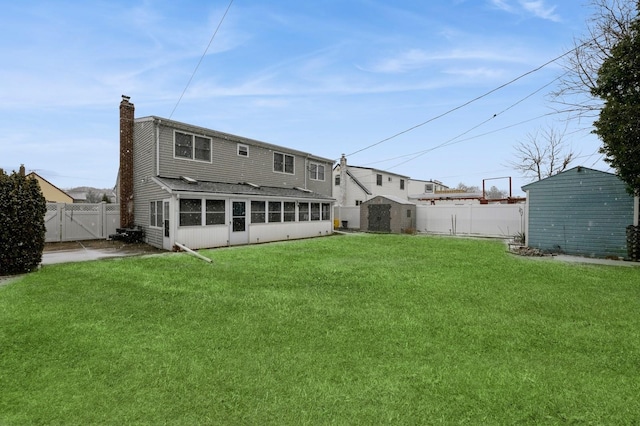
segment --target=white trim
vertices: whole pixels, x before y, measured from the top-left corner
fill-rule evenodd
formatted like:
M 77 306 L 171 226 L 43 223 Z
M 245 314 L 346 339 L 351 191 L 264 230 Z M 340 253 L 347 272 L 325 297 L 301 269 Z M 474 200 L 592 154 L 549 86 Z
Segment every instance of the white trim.
M 249 145 L 240 143 L 237 143 L 237 155 L 241 157 L 247 158 L 250 156 L 249 153 Z M 245 148 L 246 154 L 241 154 L 241 147 L 244 148 Z
M 274 173 L 279 173 L 289 175 L 295 175 L 295 155 L 285 153 L 283 152 L 275 151 L 273 152 L 272 163 L 272 168 Z M 275 155 L 278 154 L 283 155 L 283 164 L 282 162 L 283 170 L 281 171 L 275 170 Z M 285 171 L 286 169 L 286 158 L 287 156 L 292 157 L 293 161 L 293 171 L 290 173 Z
M 173 129 L 173 139 L 172 143 L 173 147 L 173 158 L 177 160 L 183 160 L 211 164 L 213 157 L 213 139 L 210 137 L 205 135 L 193 133 L 186 131 L 175 129 Z M 192 136 L 191 158 L 176 155 L 176 133 L 179 133 Z M 197 137 L 209 140 L 209 160 L 204 160 L 195 158 L 196 148 L 196 143 L 195 138 Z

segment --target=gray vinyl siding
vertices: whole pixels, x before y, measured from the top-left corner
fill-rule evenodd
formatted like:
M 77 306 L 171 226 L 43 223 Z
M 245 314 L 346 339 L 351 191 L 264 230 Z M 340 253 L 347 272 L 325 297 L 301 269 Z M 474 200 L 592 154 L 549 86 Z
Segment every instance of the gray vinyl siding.
M 616 175 L 582 167 L 578 167 L 522 188 L 528 192 L 529 213 L 527 238 L 529 246 L 543 250 L 591 257 L 626 256 L 626 227 L 633 223 L 633 198 L 626 193 L 624 184 Z
M 230 183 L 250 182 L 265 186 L 288 187 L 304 187 L 325 195 L 331 196 L 331 171 L 333 163 L 324 159 L 320 159 L 301 152 L 282 147 L 185 124 L 161 119 L 154 121 L 159 124 L 159 152 L 160 158 L 158 176 L 176 178 L 188 176 L 197 180 Z M 174 157 L 174 130 L 212 138 L 211 163 Z M 274 151 L 294 156 L 294 174 L 275 172 L 273 168 L 273 159 Z M 325 165 L 325 181 L 312 181 L 308 176 L 307 166 L 308 156 L 312 161 Z M 249 146 L 249 155 L 246 157 L 237 155 L 237 144 Z M 153 137 L 155 146 L 155 134 Z
M 134 204 L 135 225 L 143 228 L 145 235 L 145 241 L 149 244 L 161 248 L 163 243 L 162 230 L 149 227 L 150 216 L 149 215 L 149 206 L 151 201 L 157 201 L 169 198 L 169 194 L 159 188 L 157 184 L 150 179 L 155 176 L 156 161 L 155 152 L 155 127 L 151 121 L 135 122 L 134 129 Z

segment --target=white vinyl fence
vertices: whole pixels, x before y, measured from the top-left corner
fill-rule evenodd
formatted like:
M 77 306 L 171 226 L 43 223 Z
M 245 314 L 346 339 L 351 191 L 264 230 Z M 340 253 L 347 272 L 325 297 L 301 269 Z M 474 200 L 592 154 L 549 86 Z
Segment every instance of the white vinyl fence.
M 116 229 L 120 223 L 120 208 L 118 204 L 99 203 L 95 204 L 83 203 L 72 204 L 60 203 L 47 203 L 47 211 L 45 217 L 45 225 L 46 229 L 45 242 L 56 242 L 98 239 L 105 239 L 110 235 L 116 233 Z
M 467 205 L 417 205 L 416 214 L 416 230 L 423 233 L 496 237 L 512 237 L 525 231 L 524 221 L 525 204 L 469 204 Z M 360 207 L 335 207 L 335 218 L 341 221 L 347 220 L 349 229 L 360 229 Z
M 453 206 L 446 205 L 426 206 L 418 205 L 416 215 L 416 228 L 418 232 L 441 234 L 498 237 L 511 237 L 524 232 L 524 220 L 525 204 L 490 204 L 486 205 L 476 204 Z

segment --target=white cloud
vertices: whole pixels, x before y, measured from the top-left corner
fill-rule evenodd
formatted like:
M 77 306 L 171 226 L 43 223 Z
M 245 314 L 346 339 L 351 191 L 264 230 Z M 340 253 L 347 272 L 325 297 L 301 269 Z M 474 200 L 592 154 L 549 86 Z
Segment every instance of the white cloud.
M 490 0 L 490 3 L 495 7 L 501 10 L 503 10 L 509 12 L 513 12 L 514 8 L 509 4 L 507 0 Z
M 561 20 L 560 16 L 555 12 L 557 7 L 555 6 L 549 6 L 545 4 L 545 0 L 518 0 L 519 8 L 509 0 L 489 0 L 490 4 L 496 8 L 503 11 L 514 14 L 529 14 L 541 19 L 548 20 L 555 22 L 560 22 Z
M 546 6 L 543 0 L 535 0 L 531 1 L 521 0 L 520 3 L 523 8 L 530 13 L 542 19 L 550 20 L 556 22 L 561 21 L 560 16 L 555 13 L 556 6 Z

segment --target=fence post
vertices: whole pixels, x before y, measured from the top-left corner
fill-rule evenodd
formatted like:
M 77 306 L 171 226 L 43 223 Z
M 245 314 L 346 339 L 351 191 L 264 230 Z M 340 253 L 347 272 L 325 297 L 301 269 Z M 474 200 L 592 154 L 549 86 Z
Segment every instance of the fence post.
M 100 238 L 105 238 L 105 233 L 106 215 L 105 217 L 106 211 L 106 202 L 102 201 L 99 205 L 98 212 L 98 228 L 100 231 Z

